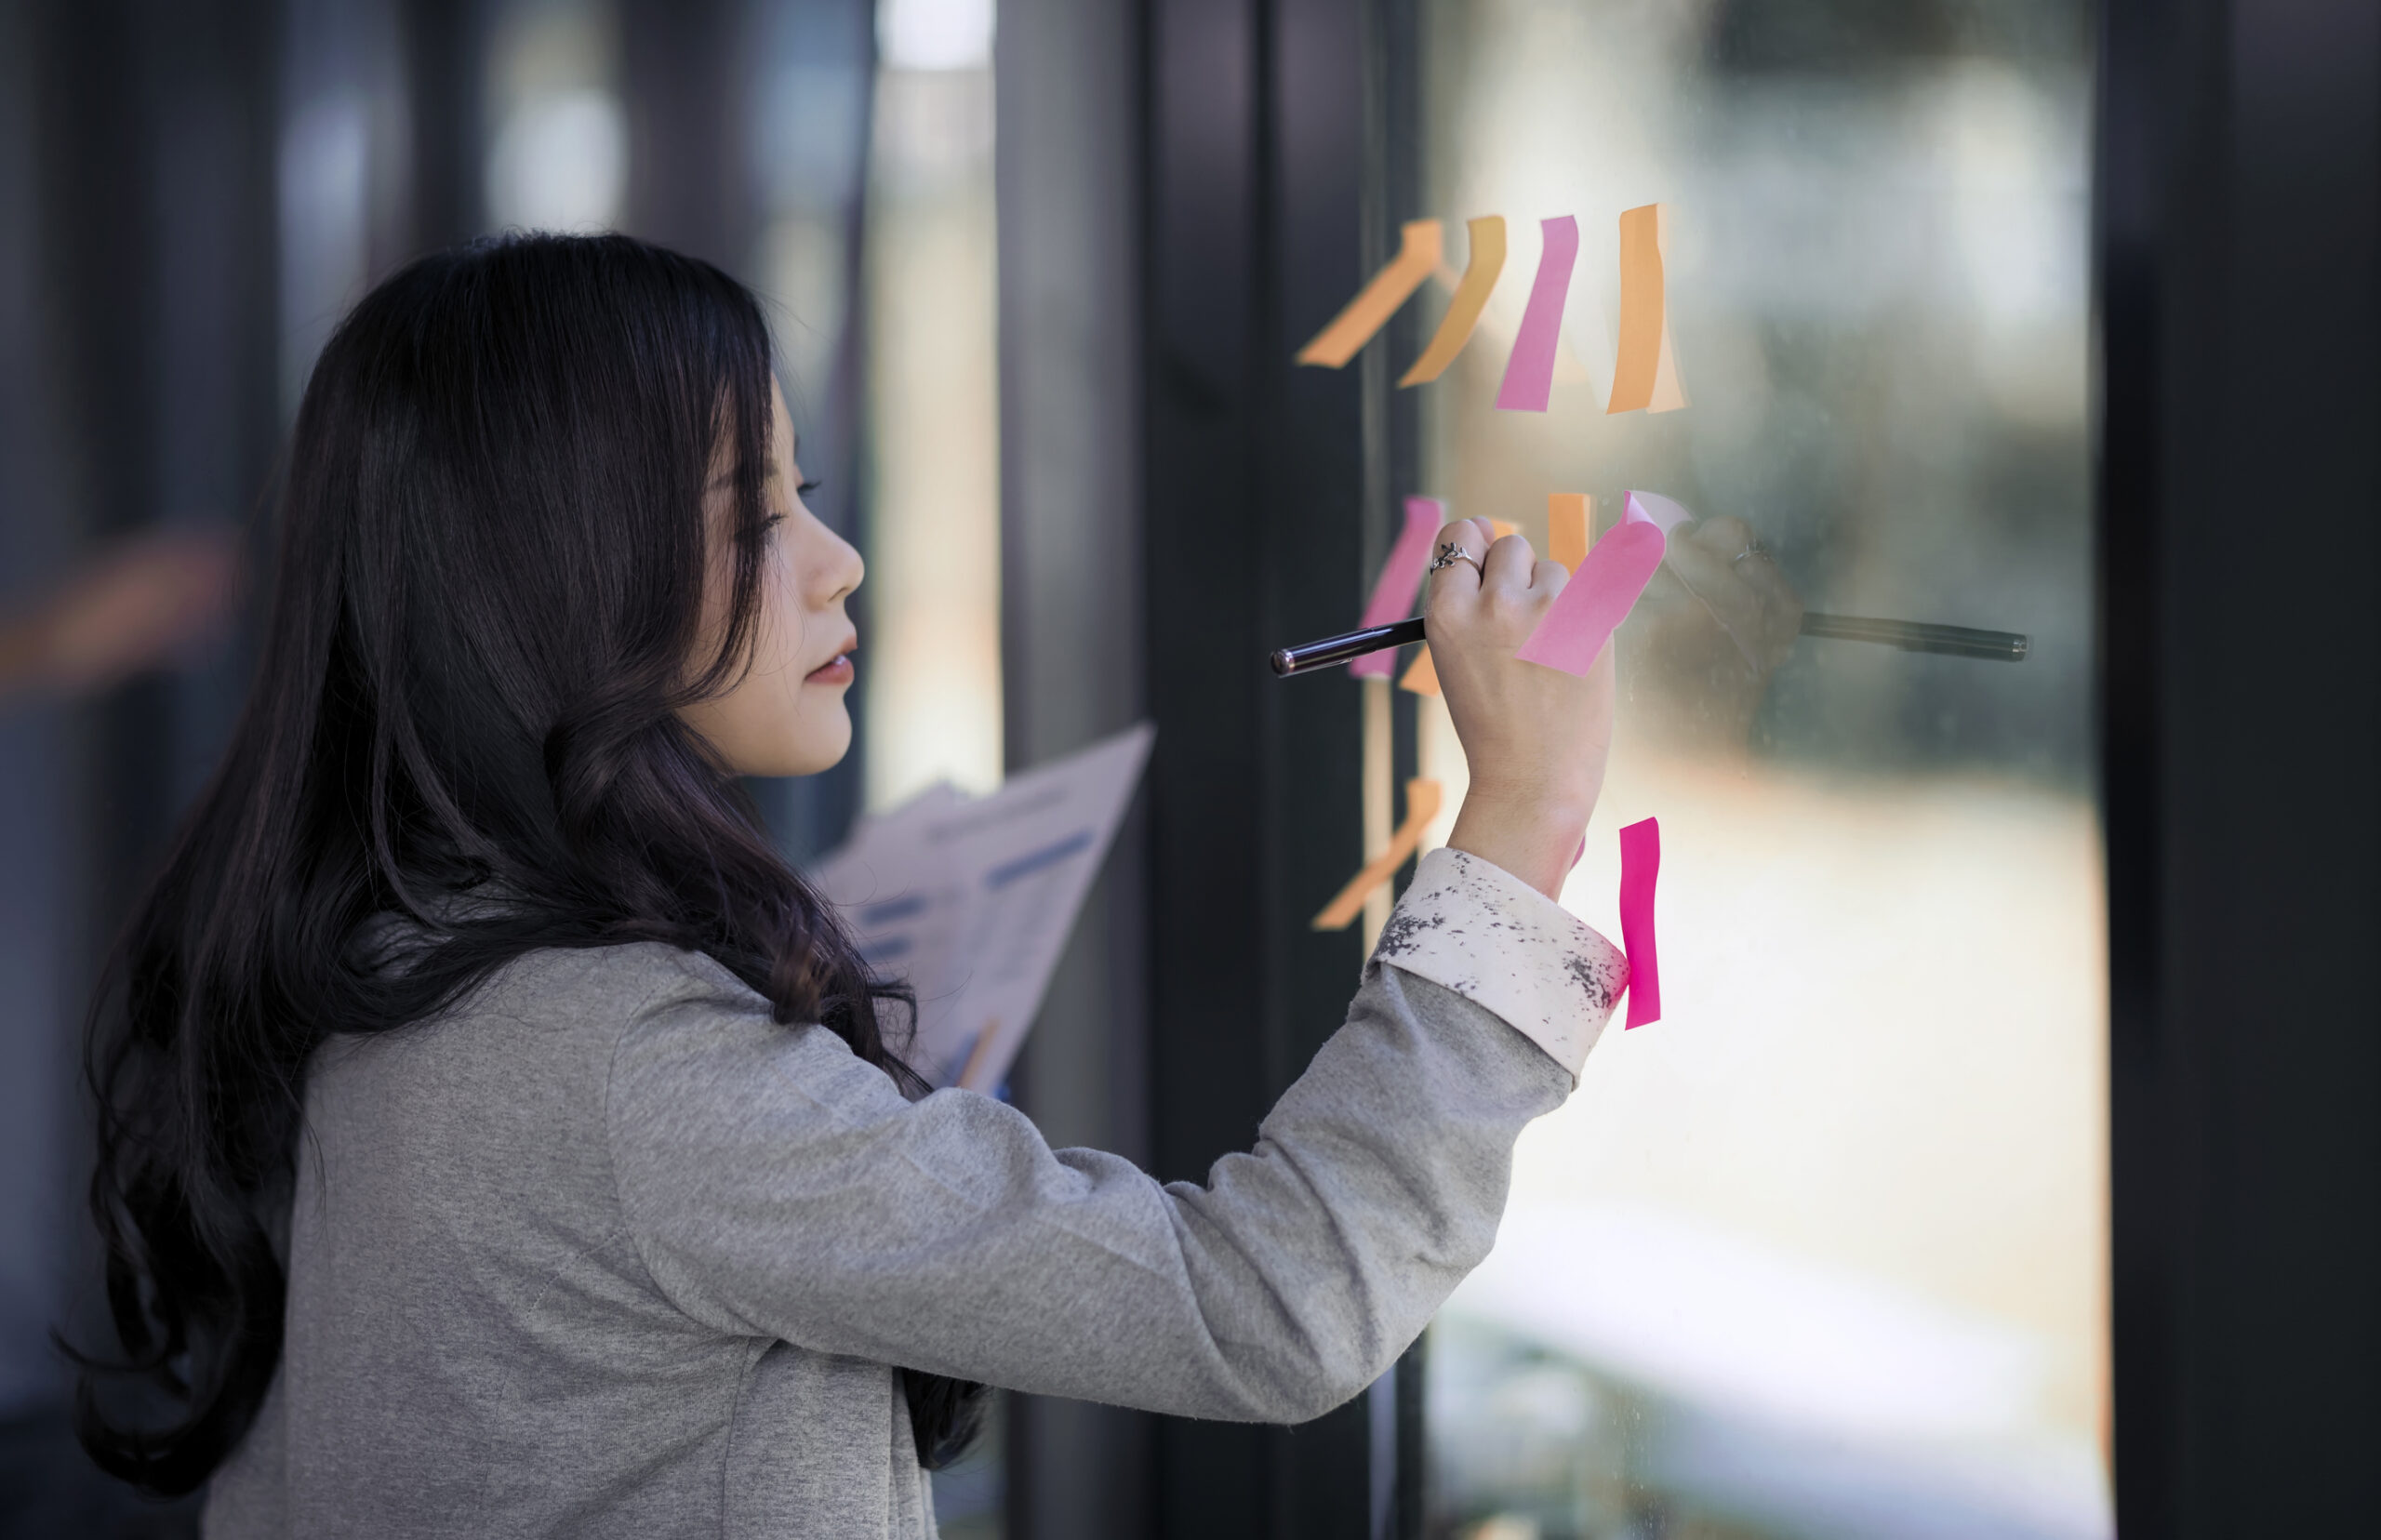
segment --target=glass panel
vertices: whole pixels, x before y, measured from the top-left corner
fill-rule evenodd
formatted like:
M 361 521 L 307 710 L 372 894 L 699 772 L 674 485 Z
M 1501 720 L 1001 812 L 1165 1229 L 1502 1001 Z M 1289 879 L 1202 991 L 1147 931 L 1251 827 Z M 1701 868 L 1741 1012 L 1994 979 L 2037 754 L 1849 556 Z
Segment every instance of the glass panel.
M 2076 0 L 2021 0 L 1986 11 L 1937 4 L 1434 0 L 1424 8 L 1425 212 L 1446 220 L 1448 271 L 1421 316 L 1425 339 L 1468 255 L 1463 219 L 1503 214 L 1511 254 L 1481 327 L 1453 369 L 1421 392 L 1425 489 L 1545 540 L 1548 493 L 1590 493 L 1606 525 L 1631 487 L 1675 497 L 1701 516 L 1702 563 L 1660 574 L 1619 639 L 1622 700 L 1606 791 L 1565 904 L 1616 937 L 1617 827 L 1658 816 L 1663 1020 L 1629 1032 L 1615 1018 L 1569 1105 L 1528 1131 L 1497 1252 L 1443 1311 L 1428 1362 L 1432 1533 L 1486 1535 L 2108 1535 L 2103 868 L 2093 774 L 2088 242 L 2089 8 Z M 1620 214 L 1658 202 L 1678 410 L 1608 413 L 1619 315 Z M 1540 252 L 1540 219 L 1573 214 L 1581 237 L 1550 409 L 1540 416 L 1492 405 Z M 2024 662 L 1982 661 L 1793 633 L 1795 600 L 1809 610 L 2025 632 Z M 1460 790 L 1462 758 L 1434 700 L 1419 710 L 1423 770 Z
M 879 71 L 876 85 L 868 229 L 870 511 L 866 541 L 872 634 L 862 637 L 867 808 L 881 811 L 942 779 L 977 793 L 999 785 L 1003 771 L 999 616 L 999 500 L 991 6 L 988 0 L 892 0 L 878 10 Z
M 484 192 L 490 227 L 574 231 L 607 229 L 617 224 L 624 209 L 628 169 L 628 118 L 617 84 L 619 73 L 618 17 L 612 6 L 594 0 L 505 0 L 496 7 L 486 92 L 487 121 L 494 126 L 486 171 Z
M 1004 771 L 1000 617 L 1000 524 L 992 0 L 882 0 L 875 12 L 878 60 L 869 153 L 866 280 L 868 512 L 861 545 L 869 564 L 862 659 L 865 808 L 881 812 L 941 781 L 978 794 L 999 786 Z M 995 1396 L 983 1433 L 963 1459 L 932 1478 L 939 1532 L 951 1540 L 997 1540 L 1004 1532 L 1006 1398 Z

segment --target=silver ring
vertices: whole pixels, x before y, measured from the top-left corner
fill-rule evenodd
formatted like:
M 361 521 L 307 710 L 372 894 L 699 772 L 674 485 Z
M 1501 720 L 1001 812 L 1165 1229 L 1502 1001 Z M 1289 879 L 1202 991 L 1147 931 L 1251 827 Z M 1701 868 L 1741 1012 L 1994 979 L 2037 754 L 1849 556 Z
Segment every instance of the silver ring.
M 1756 538 L 1742 551 L 1732 558 L 1731 564 L 1732 567 L 1748 558 L 1756 556 L 1770 560 L 1772 553 L 1762 542 Z
M 1458 543 L 1450 541 L 1440 546 L 1436 558 L 1428 568 L 1428 573 L 1433 573 L 1461 562 L 1469 562 L 1480 570 L 1480 562 Z

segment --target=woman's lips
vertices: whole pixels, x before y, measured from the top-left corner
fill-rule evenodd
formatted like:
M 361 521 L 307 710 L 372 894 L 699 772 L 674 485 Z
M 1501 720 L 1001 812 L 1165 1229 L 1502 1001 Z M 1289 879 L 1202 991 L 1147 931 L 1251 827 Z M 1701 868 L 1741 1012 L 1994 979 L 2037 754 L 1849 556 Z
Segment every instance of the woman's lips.
M 856 674 L 848 654 L 841 655 L 805 675 L 805 683 L 828 685 L 840 685 L 851 684 Z

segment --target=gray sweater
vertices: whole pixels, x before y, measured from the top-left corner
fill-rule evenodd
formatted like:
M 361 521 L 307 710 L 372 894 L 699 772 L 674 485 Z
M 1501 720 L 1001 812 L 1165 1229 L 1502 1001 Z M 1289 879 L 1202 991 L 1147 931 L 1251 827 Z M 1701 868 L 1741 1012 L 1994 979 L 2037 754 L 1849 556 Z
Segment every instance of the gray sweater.
M 652 945 L 525 955 L 443 1016 L 378 1039 L 333 1039 L 313 1060 L 291 1221 L 285 1353 L 262 1414 L 210 1488 L 205 1532 L 215 1540 L 309 1536 L 932 1536 L 935 1523 L 894 1365 L 1195 1417 L 1294 1423 L 1353 1397 L 1395 1359 L 1494 1241 L 1519 1130 L 1563 1100 L 1626 974 L 1616 950 L 1545 898 L 1485 862 L 1442 851 L 1427 858 L 1367 969 L 1346 1022 L 1263 1122 L 1254 1151 L 1218 1161 L 1204 1185 L 1160 1184 L 1116 1156 L 1048 1148 L 1026 1116 L 987 1096 L 945 1090 L 912 1103 L 828 1030 L 777 1026 L 757 996 L 709 958 Z

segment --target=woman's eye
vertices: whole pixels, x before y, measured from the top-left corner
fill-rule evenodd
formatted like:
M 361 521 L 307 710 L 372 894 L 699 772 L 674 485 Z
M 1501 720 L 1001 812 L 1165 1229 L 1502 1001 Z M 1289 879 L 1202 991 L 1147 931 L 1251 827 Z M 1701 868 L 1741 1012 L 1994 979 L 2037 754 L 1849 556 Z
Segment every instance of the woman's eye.
M 818 479 L 811 479 L 802 483 L 797 486 L 796 491 L 798 496 L 805 497 L 818 489 L 822 484 Z

